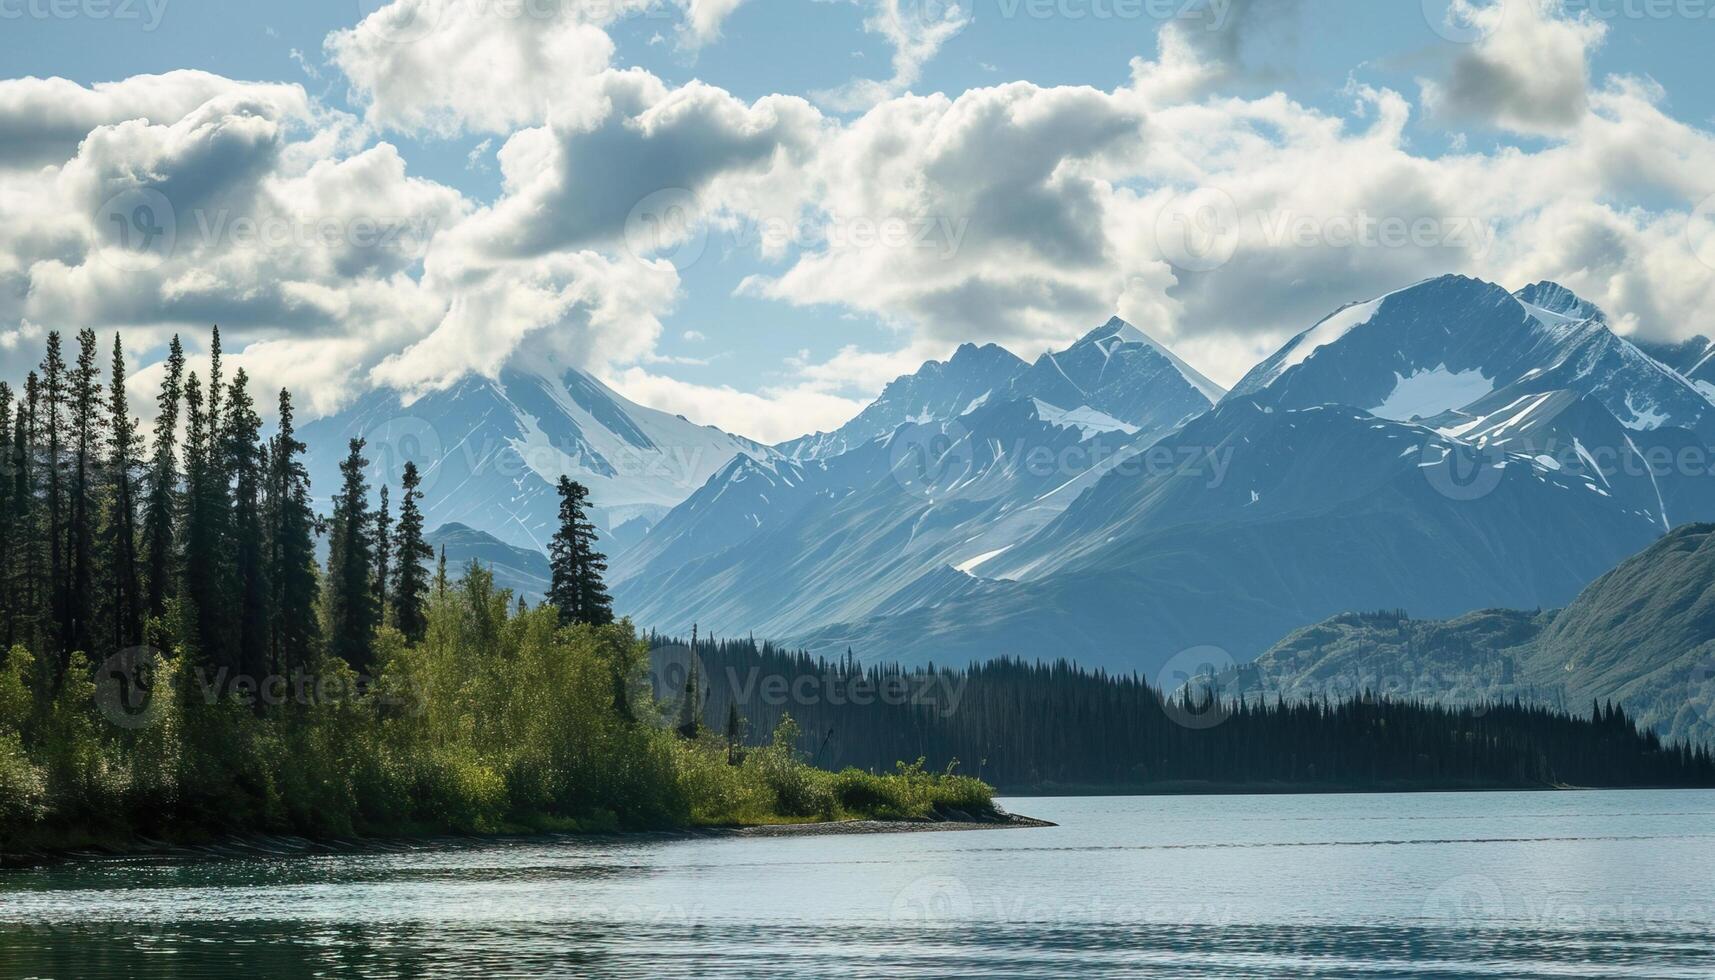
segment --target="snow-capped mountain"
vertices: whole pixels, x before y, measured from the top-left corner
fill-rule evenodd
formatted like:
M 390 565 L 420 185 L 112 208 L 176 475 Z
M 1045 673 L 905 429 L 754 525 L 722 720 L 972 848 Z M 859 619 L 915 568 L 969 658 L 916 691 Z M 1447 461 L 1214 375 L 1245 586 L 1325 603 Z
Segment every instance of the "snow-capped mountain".
M 1031 397 L 1056 406 L 1084 406 L 1142 429 L 1163 431 L 1204 412 L 1226 392 L 1133 325 L 1115 316 L 1064 351 L 1045 353 L 1012 382 L 1011 398 Z
M 1063 351 L 1044 354 L 1030 366 L 998 347 L 963 347 L 947 362 L 934 362 L 890 384 L 880 398 L 843 429 L 778 446 L 785 459 L 737 459 L 613 562 L 619 607 L 662 628 L 686 627 L 694 618 L 715 630 L 747 629 L 781 636 L 880 610 L 944 599 L 985 564 L 1053 519 L 1104 472 L 1125 464 L 1162 434 L 1207 410 L 1223 392 L 1140 331 L 1116 317 Z
M 350 438 L 364 437 L 372 484 L 384 480 L 396 490 L 404 462 L 412 459 L 422 474 L 425 516 L 431 525 L 458 523 L 493 535 L 507 544 L 543 550 L 557 525 L 557 479 L 564 473 L 590 486 L 597 524 L 606 530 L 629 520 L 652 520 L 673 507 L 739 455 L 769 458 L 774 452 L 751 441 L 628 401 L 589 375 L 572 370 L 558 376 L 510 367 L 494 379 L 471 375 L 443 391 L 429 393 L 408 404 L 393 390 L 374 390 L 342 412 L 304 425 L 299 435 L 309 446 L 308 464 L 314 493 L 324 502 L 339 484 L 338 468 Z
M 856 650 L 860 656 L 921 662 L 1064 653 L 1087 665 L 1152 673 L 1179 651 L 1202 646 L 1221 647 L 1242 662 L 1297 626 L 1346 610 L 1407 607 L 1419 615 L 1449 615 L 1499 603 L 1529 608 L 1562 604 L 1608 567 L 1662 533 L 1652 514 L 1619 507 L 1598 480 L 1558 470 L 1527 455 L 1470 456 L 1470 446 L 1425 426 L 1387 420 L 1337 405 L 1287 410 L 1229 398 L 1214 410 L 1161 440 L 1149 451 L 1192 462 L 1181 470 L 1107 473 L 1052 523 L 974 571 L 984 581 L 967 583 L 954 595 L 858 620 L 833 623 L 791 638 L 814 651 Z
M 1300 334 L 1237 383 L 1230 396 L 1288 408 L 1341 403 L 1390 419 L 1426 418 L 1461 408 L 1510 386 L 1523 385 L 1518 394 L 1565 389 L 1595 398 L 1629 430 L 1646 431 L 1666 425 L 1695 428 L 1715 414 L 1715 406 L 1682 377 L 1610 330 L 1601 311 L 1555 283 L 1538 283 L 1511 294 L 1498 285 L 1460 276 L 1447 276 L 1422 282 L 1369 301 L 1348 305 Z
M 915 373 L 894 380 L 861 414 L 834 432 L 812 434 L 776 447 L 793 459 L 828 458 L 888 434 L 904 424 L 956 418 L 986 404 L 1035 398 L 1047 412 L 1089 411 L 1140 430 L 1163 431 L 1206 410 L 1226 392 L 1139 329 L 1116 316 L 1064 350 L 1044 353 L 1029 365 L 1000 346 L 963 344 L 948 361 L 929 361 Z
M 861 413 L 835 431 L 812 433 L 776 447 L 788 458 L 803 460 L 830 458 L 888 434 L 901 425 L 956 417 L 989 401 L 998 392 L 1005 392 L 1028 365 L 1010 352 L 994 344 L 982 345 L 964 344 L 946 361 L 928 361 L 916 373 L 895 379 Z
M 660 629 L 682 629 L 696 621 L 716 632 L 754 631 L 783 637 L 901 604 L 945 599 L 963 578 L 1052 520 L 1102 473 L 1129 460 L 1150 435 L 1089 409 L 1068 412 L 1029 398 L 986 404 L 953 419 L 906 423 L 887 435 L 832 458 L 807 460 L 737 458 L 697 493 L 662 519 L 639 544 L 617 556 L 613 564 L 616 607 Z
M 881 547 L 863 553 L 861 562 L 908 570 L 910 583 L 886 595 L 865 586 L 862 603 L 841 602 L 841 582 L 866 573 L 843 564 L 849 529 L 789 520 L 797 541 L 771 544 L 765 561 L 722 579 L 706 598 L 737 620 L 751 610 L 724 605 L 750 576 L 789 568 L 769 586 L 783 592 L 826 565 L 841 573 L 815 582 L 818 600 L 768 622 L 778 636 L 824 651 L 921 661 L 1067 650 L 1086 663 L 1147 670 L 1180 649 L 1214 643 L 1245 659 L 1297 626 L 1347 609 L 1408 607 L 1420 615 L 1450 615 L 1489 605 L 1552 606 L 1569 601 L 1588 581 L 1674 525 L 1715 515 L 1706 472 L 1660 462 L 1711 444 L 1711 403 L 1677 373 L 1612 332 L 1598 308 L 1551 282 L 1512 291 L 1472 279 L 1445 276 L 1344 308 L 1299 335 L 1250 373 L 1213 411 L 1138 440 L 1152 459 L 1181 460 L 1176 467 L 1117 467 L 1085 477 L 1077 496 L 1031 534 L 993 533 L 925 568 Z M 1103 390 L 1088 380 L 1117 329 L 1036 364 L 1009 390 L 1042 406 Z M 708 608 L 692 589 L 712 565 L 737 560 L 746 542 L 689 561 L 678 583 L 685 617 Z M 1120 400 L 1089 398 L 1085 408 L 1121 422 L 1138 411 Z M 827 618 L 868 605 L 861 617 Z M 934 508 L 912 520 L 946 519 Z M 745 511 L 769 522 L 753 501 Z

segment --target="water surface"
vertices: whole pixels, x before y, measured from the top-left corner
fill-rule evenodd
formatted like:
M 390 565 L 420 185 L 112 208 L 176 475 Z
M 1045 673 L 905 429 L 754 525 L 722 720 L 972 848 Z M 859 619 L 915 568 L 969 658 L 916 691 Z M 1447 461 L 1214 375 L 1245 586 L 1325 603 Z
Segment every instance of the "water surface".
M 1715 791 L 1008 799 L 1010 809 L 1060 823 L 1051 829 L 859 836 L 535 841 L 444 851 L 244 860 L 111 860 L 0 874 L 0 977 L 235 977 L 791 976 L 1464 977 L 1715 977 Z

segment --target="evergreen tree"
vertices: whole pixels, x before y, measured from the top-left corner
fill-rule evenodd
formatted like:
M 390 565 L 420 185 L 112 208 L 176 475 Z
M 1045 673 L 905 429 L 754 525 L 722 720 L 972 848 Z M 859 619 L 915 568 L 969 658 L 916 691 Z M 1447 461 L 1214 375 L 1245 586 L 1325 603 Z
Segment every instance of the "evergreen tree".
M 13 461 L 11 446 L 13 430 L 14 392 L 8 383 L 0 380 L 0 640 L 8 651 L 14 641 L 13 635 L 18 597 L 12 573 L 16 567 L 14 547 L 17 543 L 12 525 L 15 514 L 12 496 L 16 488 L 11 476 Z
M 121 339 L 116 332 L 114 341 L 109 392 L 108 478 L 111 485 L 110 511 L 105 544 L 109 571 L 113 647 L 117 650 L 140 643 L 143 637 L 144 598 L 139 564 L 137 515 L 139 491 L 138 482 L 140 443 L 137 420 L 130 415 L 126 394 L 125 363 Z
M 726 756 L 728 765 L 739 765 L 743 758 L 742 748 L 745 730 L 736 699 L 728 703 L 728 713 L 725 729 Z
M 364 475 L 369 462 L 363 455 L 365 440 L 351 439 L 347 458 L 341 463 L 342 486 L 334 501 L 328 567 L 328 596 L 331 650 L 364 676 L 373 672 L 373 638 L 378 619 L 373 583 L 374 565 L 373 518 L 368 509 L 368 486 Z
M 375 513 L 374 547 L 375 551 L 375 572 L 373 584 L 379 621 L 385 623 L 391 610 L 388 595 L 392 575 L 391 558 L 393 529 L 390 508 L 390 494 L 388 486 L 384 483 L 379 487 L 379 503 Z
M 419 504 L 421 497 L 419 473 L 414 462 L 407 461 L 404 465 L 400 506 L 396 535 L 395 554 L 396 569 L 391 589 L 393 623 L 411 643 L 421 642 L 427 629 L 427 601 L 429 590 L 427 562 L 434 557 L 434 551 L 424 539 L 424 520 Z M 440 574 L 444 575 L 444 553 L 443 549 Z
M 173 559 L 176 551 L 175 524 L 178 507 L 178 477 L 176 451 L 177 429 L 183 392 L 184 356 L 180 339 L 174 335 L 170 344 L 165 374 L 157 399 L 157 416 L 154 426 L 143 523 L 143 543 L 146 589 L 145 602 L 147 615 L 158 618 L 165 615 L 167 599 L 174 593 Z
M 595 529 L 586 516 L 587 488 L 562 474 L 558 487 L 561 498 L 559 517 L 561 526 L 550 543 L 551 582 L 548 599 L 559 611 L 561 622 L 567 624 L 578 622 L 594 625 L 607 625 L 614 621 L 610 598 L 602 578 L 607 568 L 605 556 L 595 550 Z
M 448 573 L 446 547 L 444 543 L 440 547 L 436 578 L 436 598 L 444 597 L 446 593 L 448 584 Z
M 231 545 L 232 512 L 230 488 L 225 478 L 224 446 L 208 407 L 222 399 L 206 397 L 197 373 L 189 373 L 184 396 L 187 423 L 184 462 L 184 487 L 179 555 L 181 597 L 188 605 L 201 658 L 210 668 L 242 673 L 244 668 L 238 661 L 235 607 L 238 597 Z
M 7 644 L 24 643 L 39 650 L 44 646 L 40 632 L 44 598 L 42 576 L 44 548 L 39 528 L 40 512 L 38 505 L 34 448 L 37 444 L 40 383 L 34 371 L 27 376 L 24 396 L 19 405 L 14 419 L 11 449 L 11 551 L 14 567 L 7 570 L 6 584 L 14 597 L 7 624 Z
M 258 679 L 269 673 L 270 657 L 271 588 L 267 576 L 267 551 L 264 511 L 265 453 L 261 439 L 261 421 L 248 388 L 248 376 L 242 368 L 237 371 L 228 391 L 223 470 L 233 477 L 232 541 L 234 578 L 233 587 L 237 595 L 235 660 L 242 673 Z
M 70 637 L 64 627 L 70 612 L 66 593 L 67 563 L 65 552 L 67 507 L 63 469 L 64 424 L 67 384 L 60 333 L 53 331 L 48 334 L 46 354 L 41 366 L 41 414 L 38 419 L 40 444 L 44 450 L 41 461 L 45 487 L 44 530 L 47 541 L 46 581 L 42 585 L 46 598 L 45 629 L 49 643 L 55 688 L 68 662 Z
M 97 536 L 96 524 L 99 511 L 97 489 L 102 437 L 102 388 L 95 331 L 86 328 L 78 334 L 79 352 L 68 382 L 69 410 L 68 508 L 66 534 L 66 594 L 62 635 L 70 650 L 91 651 L 95 648 Z
M 295 437 L 293 408 L 289 392 L 282 388 L 278 405 L 279 427 L 269 445 L 265 516 L 267 528 L 267 579 L 272 591 L 269 632 L 272 669 L 285 677 L 305 665 L 319 632 L 316 612 L 320 587 L 315 567 L 314 540 L 316 521 L 310 504 L 308 474 L 300 458 L 307 447 Z

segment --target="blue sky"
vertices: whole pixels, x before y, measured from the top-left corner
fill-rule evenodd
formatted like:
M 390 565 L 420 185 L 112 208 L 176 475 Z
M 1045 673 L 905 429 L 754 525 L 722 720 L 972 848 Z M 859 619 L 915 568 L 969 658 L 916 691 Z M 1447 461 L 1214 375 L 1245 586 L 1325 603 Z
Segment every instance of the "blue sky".
M 81 300 L 100 288 L 15 243 L 8 274 L 28 299 L 0 307 L 5 376 L 27 367 L 7 351 L 45 327 L 133 329 L 146 363 L 169 331 L 219 317 L 236 345 L 331 409 L 373 383 L 418 390 L 514 356 L 563 359 L 599 374 L 631 396 L 766 439 L 835 423 L 893 374 L 965 340 L 1003 342 L 1028 358 L 1122 311 L 1224 383 L 1331 306 L 1441 271 L 1564 279 L 1605 306 L 1622 329 L 1670 337 L 1698 331 L 1710 295 L 1694 232 L 1715 106 L 1706 64 L 1715 22 L 1696 0 L 1566 6 L 1527 0 L 1463 11 L 1481 30 L 1434 29 L 1446 4 L 1077 0 L 756 0 L 701 5 L 719 29 L 694 38 L 691 0 L 611 18 L 584 0 L 350 0 L 274 6 L 195 0 L 7 0 L 0 56 L 10 79 L 64 77 L 84 87 L 193 68 L 236 83 L 275 82 L 301 87 L 303 104 L 284 105 L 267 168 L 233 179 L 301 192 L 312 161 L 401 159 L 402 174 L 319 184 L 329 199 L 400 194 L 435 216 L 438 259 L 382 264 L 243 257 L 226 271 L 213 251 L 140 272 L 157 303 Z M 718 94 L 688 110 L 684 137 L 606 151 L 617 172 L 676 174 L 708 209 L 695 262 L 639 269 L 618 227 L 583 228 L 589 199 L 653 187 L 623 180 L 624 191 L 583 184 L 576 107 L 620 69 L 641 68 L 655 86 L 639 105 L 683 97 L 694 80 Z M 436 36 L 467 32 L 451 50 L 546 55 L 546 69 L 460 105 L 461 94 L 491 71 L 431 55 L 402 68 L 398 44 L 329 44 L 336 31 L 363 32 L 406 5 L 483 6 L 470 18 L 437 11 Z M 1251 229 L 1215 270 L 1159 254 L 1162 208 L 1211 185 Z M 48 161 L 63 189 L 86 162 L 109 193 L 152 180 L 196 96 L 167 107 L 89 109 L 91 127 L 132 138 L 127 111 L 162 131 L 132 159 Z M 956 260 L 914 255 L 907 264 L 827 245 L 858 206 L 861 220 L 968 224 Z M 1393 208 L 1402 221 L 1485 222 L 1496 238 L 1479 253 L 1461 242 L 1365 249 L 1328 241 L 1327 225 Z M 503 183 L 497 150 L 535 146 L 558 145 L 566 185 L 530 193 Z M 55 97 L 14 87 L 22 108 L 0 115 L 0 138 L 29 141 Z M 813 229 L 765 256 L 754 238 L 777 202 Z M 842 173 L 842 161 L 894 139 L 907 140 L 897 172 Z M 800 97 L 804 110 L 751 143 L 778 95 Z M 190 268 L 237 277 L 184 302 Z M 896 51 L 920 44 L 908 74 L 859 94 L 852 82 L 896 78 Z M 565 228 L 523 258 L 512 244 L 545 227 Z M 529 47 L 568 19 L 588 29 L 538 50 Z M 1303 242 L 1281 242 L 1279 229 L 1307 216 L 1318 225 Z M 1035 86 L 1029 96 L 983 94 L 1019 81 Z M 495 12 L 511 1 L 537 4 L 526 17 Z M 477 290 L 469 267 L 499 270 Z M 1032 159 L 1061 139 L 1064 157 Z M 541 302 L 517 302 L 520 282 Z M 1105 97 L 1085 105 L 1078 86 Z M 915 95 L 947 96 L 927 109 Z

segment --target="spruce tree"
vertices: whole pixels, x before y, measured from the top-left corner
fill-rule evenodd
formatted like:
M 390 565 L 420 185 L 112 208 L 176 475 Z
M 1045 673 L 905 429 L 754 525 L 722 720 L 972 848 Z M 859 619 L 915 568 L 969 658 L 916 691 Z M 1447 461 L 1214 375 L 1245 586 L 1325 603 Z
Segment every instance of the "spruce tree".
M 427 562 L 434 558 L 434 551 L 424 539 L 424 520 L 419 504 L 421 497 L 419 473 L 414 462 L 407 461 L 404 466 L 394 559 L 396 564 L 391 592 L 391 598 L 394 624 L 412 644 L 423 640 L 427 628 L 426 607 L 429 590 Z M 444 574 L 444 550 L 441 561 Z
M 79 351 L 68 382 L 69 414 L 66 550 L 67 557 L 63 635 L 70 650 L 95 651 L 95 637 L 97 561 L 96 548 L 99 505 L 97 487 L 102 437 L 102 388 L 95 331 L 86 328 L 78 334 Z
M 143 557 L 146 588 L 145 603 L 147 615 L 158 618 L 165 615 L 166 602 L 174 593 L 173 559 L 176 552 L 175 525 L 178 508 L 178 476 L 176 452 L 177 429 L 183 392 L 184 356 L 180 339 L 175 334 L 170 344 L 165 374 L 157 399 L 157 417 L 154 425 L 143 522 Z
M 141 438 L 138 432 L 138 421 L 130 415 L 125 386 L 125 363 L 121 339 L 116 332 L 114 340 L 109 391 L 108 479 L 111 487 L 110 512 L 106 530 L 105 550 L 107 554 L 113 648 L 117 650 L 140 643 L 143 637 L 144 600 L 139 562 L 137 514 L 139 493 L 138 476 Z
M 45 571 L 46 581 L 41 584 L 45 598 L 44 620 L 56 690 L 70 653 L 70 638 L 65 628 L 69 607 L 66 591 L 67 563 L 65 552 L 67 507 L 63 471 L 63 436 L 67 382 L 60 333 L 51 330 L 47 338 L 47 350 L 41 366 L 41 412 L 38 418 L 38 442 L 44 449 L 41 462 L 45 492 L 43 512 L 47 558 Z
M 390 490 L 384 482 L 379 489 L 379 503 L 375 513 L 375 530 L 373 539 L 375 552 L 375 573 L 373 583 L 379 621 L 385 623 L 391 610 L 387 599 L 392 576 L 391 559 L 393 529 L 390 508 Z
M 41 628 L 44 597 L 42 577 L 44 548 L 39 526 L 41 516 L 37 493 L 37 472 L 35 454 L 40 396 L 40 382 L 34 371 L 26 378 L 25 393 L 14 418 L 11 456 L 12 506 L 11 531 L 14 568 L 7 584 L 14 594 L 14 605 L 8 625 L 8 644 L 21 642 L 38 649 L 42 646 Z
M 363 455 L 364 439 L 351 439 L 347 457 L 340 465 L 342 487 L 334 500 L 328 570 L 330 641 L 332 651 L 364 676 L 373 672 L 373 636 L 378 620 L 373 583 L 374 565 L 373 518 L 368 509 L 368 487 L 364 472 L 370 463 Z
M 320 629 L 316 612 L 320 587 L 315 567 L 314 540 L 317 522 L 310 503 L 307 471 L 301 459 L 306 447 L 295 435 L 293 408 L 289 391 L 282 389 L 278 399 L 278 430 L 270 442 L 267 457 L 268 468 L 265 507 L 267 531 L 267 577 L 273 596 L 270 606 L 270 656 L 273 670 L 286 677 L 305 665 Z
M 271 591 L 267 576 L 263 494 L 265 455 L 260 432 L 262 423 L 248 389 L 248 376 L 242 368 L 237 371 L 228 392 L 222 469 L 233 478 L 232 543 L 234 580 L 231 586 L 236 594 L 235 660 L 241 672 L 259 679 L 269 672 L 270 651 Z
M 605 557 L 595 549 L 595 527 L 586 517 L 587 488 L 562 474 L 558 487 L 561 498 L 560 525 L 550 544 L 551 581 L 548 599 L 558 609 L 561 622 L 606 625 L 614 621 L 611 600 L 602 578 L 607 568 Z
M 17 595 L 13 578 L 16 567 L 14 548 L 17 542 L 12 527 L 14 512 L 12 496 L 15 486 L 11 478 L 11 441 L 13 430 L 13 390 L 8 383 L 0 380 L 0 640 L 8 651 L 14 641 L 11 636 L 15 623 Z

